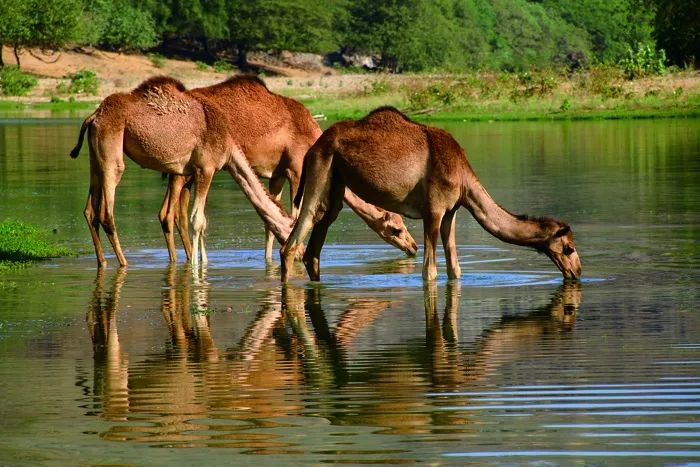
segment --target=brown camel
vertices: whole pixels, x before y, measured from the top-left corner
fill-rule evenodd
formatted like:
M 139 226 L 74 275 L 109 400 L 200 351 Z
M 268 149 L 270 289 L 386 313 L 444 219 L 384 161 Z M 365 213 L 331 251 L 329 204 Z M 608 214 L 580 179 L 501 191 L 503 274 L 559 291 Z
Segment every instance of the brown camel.
M 77 144 L 71 153 L 72 158 L 78 157 L 85 131 L 89 133 L 91 180 L 85 214 L 92 235 L 99 266 L 106 264 L 98 233 L 99 226 L 103 226 L 122 266 L 127 264 L 120 245 L 114 218 L 114 202 L 115 190 L 124 170 L 123 153 L 142 166 L 173 175 L 160 216 L 171 256 L 174 261 L 173 223 L 178 212 L 182 221 L 186 220 L 185 212 L 189 199 L 188 178 L 192 178 L 195 189 L 195 200 L 191 216 L 193 232 L 191 261 L 197 263 L 206 225 L 204 210 L 208 190 L 215 171 L 225 169 L 233 176 L 264 221 L 267 229 L 282 243 L 287 239 L 293 220 L 259 182 L 256 173 L 270 178 L 277 196 L 286 176 L 293 190 L 299 185 L 294 175 L 299 173 L 304 154 L 320 133 L 320 129 L 307 110 L 301 104 L 269 92 L 259 79 L 248 77 L 235 77 L 217 85 L 187 91 L 179 81 L 166 77 L 154 77 L 144 82 L 130 93 L 119 93 L 108 96 L 93 114 L 84 121 Z M 399 217 L 399 227 L 394 217 L 382 223 L 380 234 L 410 251 L 408 233 Z M 206 263 L 206 252 L 202 248 L 202 262 Z M 246 105 L 239 108 L 238 102 L 246 99 Z
M 567 279 L 579 279 L 581 270 L 579 257 L 575 248 L 572 231 L 568 225 L 556 220 L 513 215 L 497 204 L 482 186 L 458 143 L 446 131 L 415 123 L 395 109 L 383 106 L 360 120 L 338 122 L 324 132 L 307 154 L 302 179 L 306 180 L 294 201 L 298 204 L 304 194 L 299 216 L 288 241 L 281 250 L 282 280 L 287 281 L 290 261 L 302 247 L 307 233 L 313 228 L 304 256 L 304 261 L 311 280 L 319 280 L 319 258 L 328 228 L 337 216 L 342 204 L 342 193 L 346 186 L 367 202 L 408 217 L 423 219 L 425 249 L 423 275 L 424 280 L 436 279 L 437 274 L 435 256 L 437 237 L 440 232 L 445 251 L 448 278 L 460 277 L 455 240 L 455 213 L 460 206 L 466 207 L 485 230 L 505 242 L 531 247 L 549 256 Z
M 270 92 L 264 82 L 254 77 L 244 76 L 230 79 L 220 84 L 192 90 L 194 96 L 202 94 L 216 101 L 226 114 L 226 124 L 231 135 L 235 135 L 249 163 L 258 176 L 269 179 L 269 190 L 274 199 L 279 201 L 285 180 L 289 182 L 291 199 L 293 199 L 298 188 L 305 154 L 322 132 L 316 121 L 304 106 L 295 100 Z M 159 217 L 165 236 L 171 262 L 176 260 L 173 227 L 175 223 L 182 239 L 188 259 L 192 257 L 189 245 L 186 211 L 189 203 L 191 181 L 171 174 L 168 188 Z M 344 200 L 362 219 L 386 241 L 412 256 L 416 254 L 417 246 L 399 215 L 380 210 L 366 203 L 348 191 Z M 270 229 L 266 227 L 265 242 L 265 259 L 271 262 L 273 237 Z M 205 256 L 204 243 L 200 241 L 201 252 Z M 173 196 L 181 191 L 180 200 Z

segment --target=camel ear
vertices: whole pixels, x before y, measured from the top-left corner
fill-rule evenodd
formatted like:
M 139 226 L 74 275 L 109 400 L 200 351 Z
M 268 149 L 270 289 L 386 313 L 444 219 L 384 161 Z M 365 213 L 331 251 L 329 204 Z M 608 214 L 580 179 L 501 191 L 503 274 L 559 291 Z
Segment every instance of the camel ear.
M 383 220 L 385 221 L 389 221 L 391 217 L 391 214 L 387 211 L 386 210 L 383 216 Z
M 565 226 L 561 228 L 556 232 L 554 236 L 557 237 L 561 237 L 568 234 L 570 231 L 571 230 L 569 225 L 565 225 Z

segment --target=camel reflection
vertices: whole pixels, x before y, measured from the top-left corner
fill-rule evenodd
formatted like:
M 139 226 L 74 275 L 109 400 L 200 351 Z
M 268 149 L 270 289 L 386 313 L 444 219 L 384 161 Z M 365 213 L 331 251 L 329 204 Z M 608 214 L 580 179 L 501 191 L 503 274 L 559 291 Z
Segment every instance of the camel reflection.
M 394 346 L 378 358 L 374 347 L 382 345 L 383 334 L 396 332 L 386 324 L 386 309 L 412 306 L 399 294 L 383 294 L 381 298 L 358 294 L 344 299 L 342 311 L 323 306 L 323 299 L 334 294 L 318 286 L 275 285 L 263 292 L 254 315 L 239 337 L 224 343 L 224 337 L 213 338 L 218 319 L 242 319 L 241 315 L 211 313 L 209 309 L 210 285 L 206 274 L 171 265 L 165 272 L 161 309 L 167 332 L 166 347 L 130 361 L 120 346 L 116 320 L 117 306 L 126 276 L 125 271 L 116 273 L 110 291 L 104 292 L 104 270 L 98 271 L 94 294 L 88 313 L 88 324 L 94 345 L 95 393 L 102 397 L 102 417 L 113 422 L 128 419 L 134 423 L 116 424 L 100 435 L 107 439 L 203 446 L 228 446 L 262 451 L 288 448 L 293 441 L 283 442 L 281 433 L 259 432 L 260 428 L 281 427 L 279 417 L 307 416 L 322 417 L 334 425 L 375 426 L 385 433 L 427 433 L 437 425 L 459 429 L 472 423 L 468 415 L 435 410 L 435 401 L 425 395 L 428 391 L 461 390 L 487 380 L 521 350 L 551 336 L 565 337 L 573 328 L 581 297 L 580 283 L 561 286 L 548 304 L 525 315 L 502 317 L 489 325 L 474 342 L 460 342 L 460 320 L 469 320 L 468 310 L 460 309 L 461 288 L 457 281 L 445 285 L 444 312 L 439 313 L 437 283 L 426 283 L 424 290 L 425 340 L 421 337 Z
M 119 268 L 114 275 L 110 291 L 103 292 L 106 272 L 104 268 L 98 268 L 93 295 L 86 317 L 87 326 L 90 333 L 93 346 L 94 372 L 94 394 L 102 397 L 104 418 L 111 420 L 125 420 L 129 409 L 128 368 L 128 359 L 122 352 L 117 329 L 116 313 L 122 287 L 126 277 L 126 268 Z
M 581 283 L 566 283 L 560 286 L 553 295 L 549 304 L 528 314 L 502 317 L 485 330 L 472 348 L 466 352 L 460 349 L 457 323 L 460 294 L 460 281 L 449 281 L 446 287 L 446 303 L 441 327 L 437 306 L 437 286 L 433 283 L 425 285 L 424 292 L 427 346 L 432 352 L 432 363 L 433 387 L 437 389 L 450 389 L 483 380 L 494 374 L 498 368 L 519 354 L 518 350 L 530 345 L 536 345 L 543 336 L 554 336 L 573 329 L 577 311 L 581 302 Z

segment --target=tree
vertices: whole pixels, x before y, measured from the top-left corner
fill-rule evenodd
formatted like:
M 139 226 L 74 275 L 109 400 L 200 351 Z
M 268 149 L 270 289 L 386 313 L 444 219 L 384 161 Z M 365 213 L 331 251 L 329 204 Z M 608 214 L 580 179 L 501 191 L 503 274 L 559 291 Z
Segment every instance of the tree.
M 655 26 L 655 35 L 659 47 L 665 49 L 668 59 L 674 64 L 681 66 L 692 64 L 698 65 L 700 58 L 700 9 L 696 0 L 655 0 L 656 7 Z
M 338 3 L 330 0 L 321 8 L 315 0 L 252 0 L 248 1 L 228 0 L 228 37 L 238 51 L 238 66 L 245 69 L 248 65 L 248 53 L 255 50 L 285 50 L 315 52 L 328 51 L 338 47 L 334 40 L 333 19 Z
M 616 62 L 623 57 L 629 48 L 634 46 L 638 43 L 649 43 L 652 38 L 652 32 L 653 10 L 645 6 L 645 2 L 638 0 L 544 0 L 542 4 L 550 14 L 560 17 L 569 23 L 585 31 L 591 44 L 594 57 L 600 62 Z
M 98 46 L 110 49 L 143 49 L 152 47 L 159 42 L 153 19 L 149 13 L 133 6 L 125 0 L 112 1 L 108 0 L 94 0 L 88 2 L 85 15 L 88 20 L 83 23 L 80 42 L 84 44 Z
M 380 2 L 369 0 L 357 0 L 349 7 L 349 17 L 344 33 L 344 43 L 348 48 L 364 53 L 381 55 L 381 65 L 393 71 L 432 69 L 460 61 L 456 39 L 458 38 L 456 24 L 450 19 L 454 11 L 454 3 L 450 0 L 435 1 L 427 0 L 391 0 Z
M 77 39 L 82 10 L 82 0 L 0 0 L 0 44 L 10 44 L 13 48 L 15 56 L 19 67 L 19 52 L 20 48 L 37 47 L 48 49 L 55 49 Z

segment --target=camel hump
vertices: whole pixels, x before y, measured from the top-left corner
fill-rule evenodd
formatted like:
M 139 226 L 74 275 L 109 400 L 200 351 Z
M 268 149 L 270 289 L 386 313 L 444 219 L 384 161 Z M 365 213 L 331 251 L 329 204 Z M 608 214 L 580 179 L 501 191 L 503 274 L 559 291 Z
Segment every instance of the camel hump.
M 366 116 L 359 121 L 370 124 L 393 123 L 415 123 L 406 115 L 394 107 L 390 106 L 383 106 L 373 110 Z
M 165 76 L 157 76 L 148 79 L 135 88 L 132 94 L 144 99 L 147 105 L 161 115 L 176 113 L 186 113 L 189 107 L 191 99 L 185 94 L 187 90 L 183 83 L 176 79 Z
M 161 92 L 165 92 L 170 91 L 176 93 L 182 93 L 188 91 L 182 82 L 174 78 L 167 76 L 155 76 L 144 81 L 135 88 L 133 92 L 137 94 L 145 95 L 154 92 L 159 92 L 155 90 L 161 90 Z
M 248 86 L 256 87 L 261 86 L 267 90 L 268 90 L 266 83 L 262 79 L 254 75 L 245 74 L 241 75 L 236 75 L 229 78 L 220 84 L 225 85 Z

